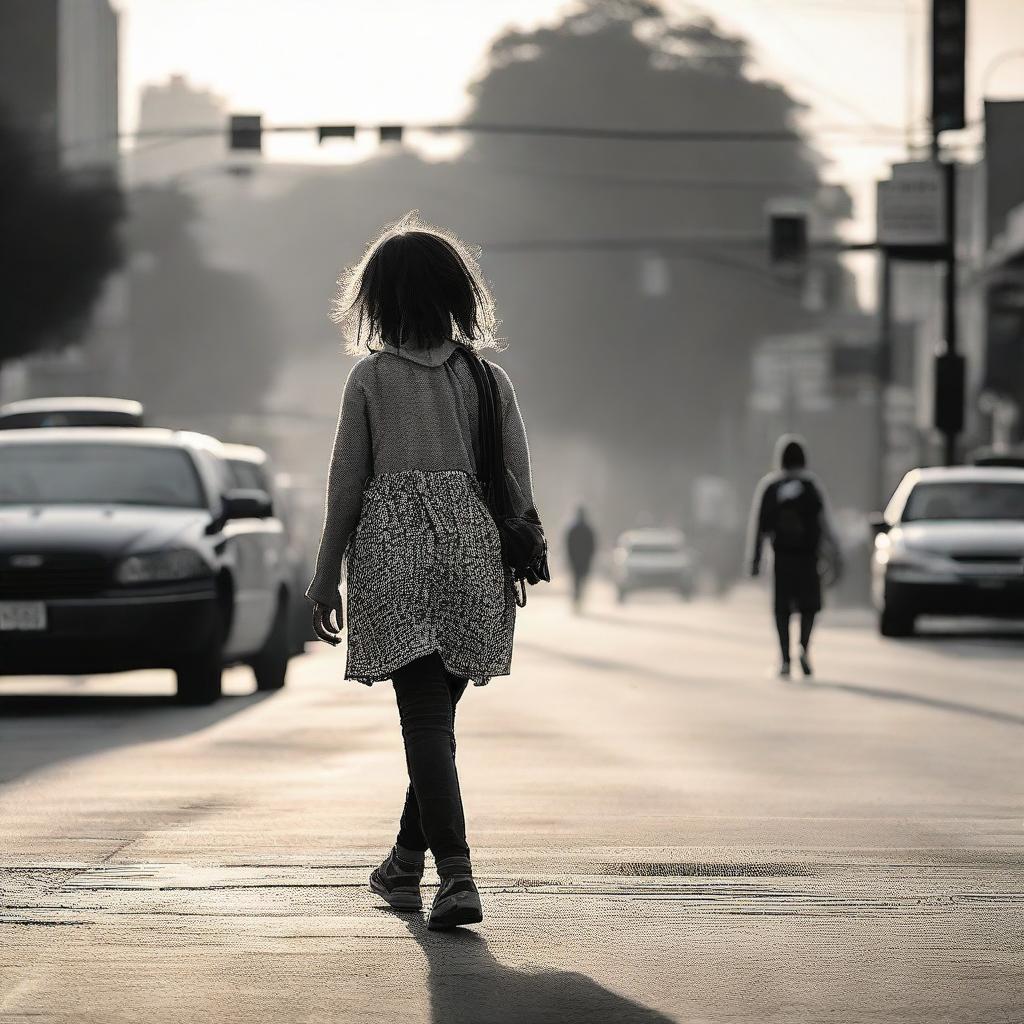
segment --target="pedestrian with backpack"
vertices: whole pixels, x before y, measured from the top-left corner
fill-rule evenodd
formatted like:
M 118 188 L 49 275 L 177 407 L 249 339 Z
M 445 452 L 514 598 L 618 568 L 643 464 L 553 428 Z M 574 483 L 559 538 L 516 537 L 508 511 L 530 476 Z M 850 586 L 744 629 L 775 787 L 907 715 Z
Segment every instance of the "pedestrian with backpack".
M 789 678 L 791 674 L 790 639 L 790 622 L 793 611 L 800 615 L 800 639 L 799 660 L 804 677 L 811 677 L 810 644 L 815 618 L 822 605 L 821 558 L 826 544 L 830 549 L 836 575 L 840 572 L 838 544 L 823 485 L 807 470 L 805 444 L 795 435 L 783 435 L 776 444 L 776 461 L 779 469 L 761 480 L 754 498 L 750 524 L 749 564 L 752 577 L 759 576 L 764 540 L 771 539 L 774 556 L 774 613 L 780 648 L 779 678 Z

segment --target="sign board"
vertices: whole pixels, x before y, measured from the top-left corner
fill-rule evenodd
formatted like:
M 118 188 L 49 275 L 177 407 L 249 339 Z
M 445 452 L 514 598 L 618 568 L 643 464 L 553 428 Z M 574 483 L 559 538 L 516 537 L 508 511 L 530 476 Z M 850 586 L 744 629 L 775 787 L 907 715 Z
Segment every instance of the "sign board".
M 946 240 L 944 179 L 942 167 L 935 162 L 923 161 L 893 165 L 891 179 L 878 182 L 877 195 L 877 240 L 882 246 L 941 246 Z
M 766 337 L 760 342 L 754 352 L 752 360 L 752 389 L 749 398 L 749 408 L 761 412 L 782 412 L 794 409 L 804 411 L 826 411 L 832 408 L 832 358 L 830 340 L 822 334 L 809 333 Z

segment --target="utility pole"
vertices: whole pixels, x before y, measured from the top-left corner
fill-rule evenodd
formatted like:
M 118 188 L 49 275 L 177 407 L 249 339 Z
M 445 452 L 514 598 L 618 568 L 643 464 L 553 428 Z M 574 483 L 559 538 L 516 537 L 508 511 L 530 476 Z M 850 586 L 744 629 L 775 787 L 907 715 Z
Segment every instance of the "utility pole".
M 965 73 L 967 0 L 932 0 L 932 35 L 931 100 L 932 160 L 941 166 L 943 176 L 945 215 L 943 322 L 944 349 L 936 356 L 935 373 L 934 416 L 935 427 L 943 436 L 945 465 L 952 465 L 956 460 L 957 439 L 963 428 L 965 395 L 965 360 L 958 350 L 957 309 L 957 236 L 956 165 L 952 159 L 944 163 L 940 161 L 940 132 L 950 129 L 962 129 L 965 125 Z

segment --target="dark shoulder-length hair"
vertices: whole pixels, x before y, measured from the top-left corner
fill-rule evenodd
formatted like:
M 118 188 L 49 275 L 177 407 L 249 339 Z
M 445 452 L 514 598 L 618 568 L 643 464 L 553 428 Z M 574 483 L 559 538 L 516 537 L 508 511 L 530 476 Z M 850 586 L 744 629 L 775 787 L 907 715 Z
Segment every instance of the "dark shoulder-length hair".
M 474 349 L 501 347 L 495 333 L 498 326 L 492 294 L 480 271 L 476 253 L 454 235 L 423 223 L 414 211 L 387 227 L 368 246 L 361 260 L 342 274 L 331 318 L 341 326 L 349 354 L 362 354 L 385 346 L 430 348 L 450 339 Z

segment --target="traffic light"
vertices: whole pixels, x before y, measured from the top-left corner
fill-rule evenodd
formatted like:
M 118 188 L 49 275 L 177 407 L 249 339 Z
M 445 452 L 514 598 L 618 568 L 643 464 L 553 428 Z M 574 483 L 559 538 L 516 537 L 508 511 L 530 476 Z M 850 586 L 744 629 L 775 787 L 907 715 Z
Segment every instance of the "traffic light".
M 262 149 L 262 115 L 231 115 L 229 122 L 229 150 L 234 151 L 247 151 L 260 153 Z
M 356 131 L 355 125 L 322 125 L 318 127 L 318 143 L 323 143 L 325 139 L 334 138 L 343 138 L 354 139 Z
M 932 0 L 932 129 L 934 134 L 949 129 L 962 129 L 965 125 L 966 0 Z
M 965 376 L 965 361 L 963 356 L 957 353 L 946 352 L 937 356 L 935 362 L 934 427 L 945 435 L 955 435 L 960 433 L 964 424 Z
M 808 251 L 808 227 L 806 214 L 795 212 L 771 212 L 769 222 L 769 252 L 772 266 L 782 269 L 792 269 L 801 267 L 806 263 Z

